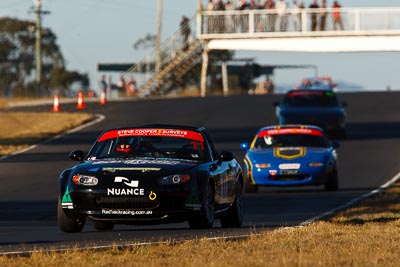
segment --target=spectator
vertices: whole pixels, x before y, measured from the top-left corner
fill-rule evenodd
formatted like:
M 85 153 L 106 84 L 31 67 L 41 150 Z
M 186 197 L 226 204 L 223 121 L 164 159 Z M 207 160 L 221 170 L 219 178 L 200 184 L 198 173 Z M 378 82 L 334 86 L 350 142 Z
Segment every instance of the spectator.
M 225 10 L 234 10 L 234 6 L 232 1 L 229 0 L 225 3 L 224 7 L 225 5 Z
M 257 32 L 264 32 L 266 31 L 266 27 L 265 22 L 266 24 L 266 19 L 267 15 L 263 14 L 257 14 L 257 12 L 254 16 L 255 22 L 255 28 Z M 264 4 L 259 1 L 255 1 L 254 4 L 254 9 L 260 10 L 264 9 Z
M 207 33 L 213 33 L 214 29 L 214 15 L 208 15 L 207 26 Z M 213 11 L 215 10 L 215 6 L 213 2 L 213 0 L 209 0 L 208 4 L 206 6 L 206 11 Z
M 342 21 L 341 16 L 340 10 L 341 6 L 338 2 L 339 1 L 334 1 L 332 7 L 334 9 L 333 14 L 333 24 L 334 30 L 342 30 L 344 29 Z
M 318 16 L 317 12 L 313 11 L 311 11 L 311 29 L 312 31 L 316 31 L 317 29 L 318 20 Z M 313 0 L 309 7 L 311 9 L 319 9 L 319 6 L 317 0 Z
M 327 14 L 326 9 L 327 5 L 326 4 L 326 0 L 322 0 L 321 4 L 320 5 L 320 10 L 321 8 L 320 15 L 320 31 L 325 31 L 326 27 L 326 20 Z
M 208 4 L 206 6 L 206 11 L 214 11 L 215 10 L 215 6 L 214 5 L 213 0 L 209 0 Z
M 103 75 L 101 77 L 100 83 L 99 81 L 100 95 L 104 90 L 104 92 L 107 96 L 107 89 L 108 85 L 106 81 L 106 77 L 107 76 Z
M 266 0 L 264 4 L 265 8 L 269 11 L 270 11 L 267 16 L 267 31 L 275 32 L 273 31 L 275 31 L 276 17 L 277 19 L 276 10 L 276 5 L 274 1 L 275 0 Z
M 130 96 L 134 96 L 136 93 L 136 81 L 132 75 L 128 82 L 127 87 L 127 94 Z
M 225 31 L 225 15 L 218 14 L 214 19 L 216 30 L 217 33 L 224 33 Z M 225 10 L 225 6 L 222 0 L 217 0 L 217 2 L 215 5 L 215 10 L 218 11 L 223 11 Z
M 241 14 L 239 15 L 238 15 L 237 19 L 239 27 L 239 32 L 248 32 L 248 14 Z M 247 0 L 239 0 L 236 7 L 237 10 L 245 10 L 250 9 L 250 6 L 247 2 Z
M 255 1 L 254 5 L 254 9 L 259 9 L 257 10 L 264 9 L 264 5 L 260 2 L 262 1 Z
M 235 32 L 235 27 L 232 15 L 230 14 L 226 16 L 225 21 L 226 27 L 227 32 Z M 224 8 L 229 12 L 233 10 L 234 10 L 234 6 L 232 1 L 228 0 L 225 4 Z
M 236 9 L 238 10 L 242 10 L 249 9 L 250 7 L 250 6 L 247 2 L 247 0 L 239 0 L 237 4 L 237 5 Z
M 286 2 L 283 1 L 285 0 L 279 0 L 276 5 L 276 9 L 279 19 L 279 31 L 284 32 L 282 31 L 286 31 L 287 25 L 287 13 L 286 15 L 287 6 Z
M 124 91 L 125 89 L 126 91 L 126 84 L 125 79 L 123 75 L 121 75 L 117 83 L 117 87 L 120 92 Z
M 268 75 L 264 83 L 264 93 L 267 94 L 274 94 L 275 88 L 274 89 L 274 84 L 272 80 Z
M 220 11 L 221 11 L 225 10 L 225 6 L 223 2 L 221 1 L 223 0 L 217 0 L 217 3 L 215 5 L 215 10 Z
M 183 48 L 185 51 L 188 47 L 188 42 L 191 31 L 189 23 L 189 19 L 185 16 L 182 16 L 182 18 L 180 24 L 180 30 L 183 40 Z
M 249 9 L 256 9 L 256 1 L 254 0 L 250 0 L 249 5 Z
M 301 29 L 301 10 L 299 6 L 299 5 L 296 0 L 294 0 L 292 4 L 292 12 L 291 12 L 293 23 L 294 31 L 300 31 Z
M 259 2 L 261 1 L 251 0 L 250 0 L 249 7 L 249 9 L 262 9 L 263 7 L 263 5 Z

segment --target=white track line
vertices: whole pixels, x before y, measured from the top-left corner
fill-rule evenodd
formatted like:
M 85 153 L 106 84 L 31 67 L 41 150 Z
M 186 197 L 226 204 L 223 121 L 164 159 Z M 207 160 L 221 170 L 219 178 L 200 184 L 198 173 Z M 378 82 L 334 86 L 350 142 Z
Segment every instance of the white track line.
M 34 145 L 32 145 L 24 149 L 11 153 L 11 154 L 0 157 L 0 160 L 3 160 L 19 154 L 21 154 L 25 152 L 33 149 L 40 145 L 45 144 L 49 142 L 60 138 L 64 136 L 65 135 L 76 132 L 85 128 L 93 125 L 105 119 L 105 116 L 100 114 L 95 114 L 96 119 L 72 129 L 65 132 L 61 134 L 59 134 L 46 140 Z
M 391 179 L 379 187 L 365 194 L 355 198 L 344 204 L 314 217 L 300 223 L 299 226 L 305 226 L 315 221 L 331 215 L 340 210 L 342 210 L 366 198 L 376 194 L 389 187 L 399 180 L 400 178 L 400 172 L 399 172 Z

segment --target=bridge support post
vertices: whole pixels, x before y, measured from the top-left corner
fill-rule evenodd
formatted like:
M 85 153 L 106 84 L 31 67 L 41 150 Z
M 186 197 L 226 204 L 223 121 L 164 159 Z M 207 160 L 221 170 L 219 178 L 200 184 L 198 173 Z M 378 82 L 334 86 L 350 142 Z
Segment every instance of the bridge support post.
M 207 84 L 207 78 L 208 60 L 209 60 L 207 44 L 205 42 L 204 47 L 202 54 L 202 60 L 201 77 L 201 81 L 200 88 L 201 92 L 201 97 L 205 97 L 206 96 Z

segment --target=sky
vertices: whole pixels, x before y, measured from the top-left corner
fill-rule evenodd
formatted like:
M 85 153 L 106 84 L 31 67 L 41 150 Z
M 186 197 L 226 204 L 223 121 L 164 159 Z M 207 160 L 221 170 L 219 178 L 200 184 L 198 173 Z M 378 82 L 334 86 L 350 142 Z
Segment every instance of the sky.
M 127 63 L 142 60 L 146 55 L 148 50 L 134 50 L 133 44 L 148 33 L 155 34 L 157 29 L 157 0 L 140 1 L 136 0 L 42 0 L 43 10 L 51 12 L 43 16 L 42 27 L 48 27 L 55 33 L 58 38 L 57 42 L 66 60 L 67 69 L 87 73 L 91 80 L 91 88 L 97 88 L 101 73 L 97 71 L 97 63 Z M 400 77 L 399 73 L 400 53 L 391 52 L 373 53 L 323 53 L 253 52 L 236 52 L 236 57 L 255 57 L 260 64 L 306 64 L 317 65 L 319 75 L 331 75 L 335 81 L 342 81 L 361 86 L 368 90 L 382 90 L 389 87 L 400 90 Z M 178 30 L 182 14 L 192 18 L 196 13 L 198 0 L 163 0 L 162 39 L 166 38 L 171 34 Z M 35 15 L 31 12 L 36 0 L 0 0 L 0 16 L 14 17 L 26 20 L 35 20 Z M 312 76 L 314 72 L 310 70 L 279 70 L 275 72 L 275 84 L 296 84 L 305 76 Z M 341 0 L 342 7 L 400 7 L 400 0 Z M 306 7 L 312 0 L 304 0 Z M 328 0 L 328 5 L 332 4 L 333 0 Z

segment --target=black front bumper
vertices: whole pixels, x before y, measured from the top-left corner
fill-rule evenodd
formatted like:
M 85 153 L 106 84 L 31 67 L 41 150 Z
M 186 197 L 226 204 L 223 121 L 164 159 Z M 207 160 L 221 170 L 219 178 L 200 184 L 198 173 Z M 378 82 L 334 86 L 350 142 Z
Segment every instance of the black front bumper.
M 200 211 L 200 202 L 197 195 L 193 195 L 192 191 L 181 188 L 177 188 L 161 191 L 151 191 L 147 192 L 142 196 L 110 196 L 103 190 L 96 191 L 84 189 L 76 189 L 69 192 L 73 204 L 63 209 L 68 217 L 87 217 L 94 220 L 107 220 L 121 223 L 138 224 L 171 222 L 178 221 L 183 221 L 196 212 Z

